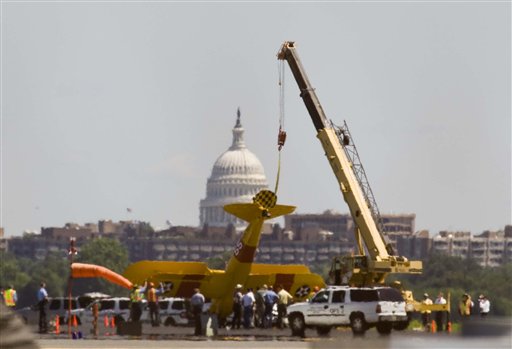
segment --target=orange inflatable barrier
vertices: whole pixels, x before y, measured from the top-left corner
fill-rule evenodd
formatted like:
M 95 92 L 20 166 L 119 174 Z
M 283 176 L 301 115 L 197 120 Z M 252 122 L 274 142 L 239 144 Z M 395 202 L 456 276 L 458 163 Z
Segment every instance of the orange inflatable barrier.
M 102 278 L 108 281 L 128 289 L 132 289 L 132 283 L 127 279 L 121 275 L 116 273 L 112 271 L 107 268 L 100 266 L 91 264 L 77 263 L 72 263 L 71 268 L 71 276 L 74 278 Z

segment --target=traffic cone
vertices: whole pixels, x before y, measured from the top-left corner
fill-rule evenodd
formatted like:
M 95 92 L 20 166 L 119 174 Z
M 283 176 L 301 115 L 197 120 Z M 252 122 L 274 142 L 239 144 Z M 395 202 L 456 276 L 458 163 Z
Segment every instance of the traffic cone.
M 431 331 L 432 333 L 436 333 L 437 329 L 436 323 L 435 320 L 432 320 L 431 325 Z
M 116 317 L 112 316 L 111 321 L 111 327 L 114 328 L 115 328 L 116 324 L 115 323 L 115 318 Z
M 447 325 L 447 329 L 446 329 L 448 333 L 451 333 L 452 329 L 451 321 L 448 321 Z
M 73 327 L 78 327 L 77 319 L 76 315 L 73 315 L 73 319 L 72 317 L 73 323 L 72 321 Z
M 107 329 L 109 326 L 109 322 L 108 317 L 106 314 L 104 317 L 104 325 Z
M 60 334 L 60 319 L 58 315 L 56 315 L 55 324 L 55 334 Z

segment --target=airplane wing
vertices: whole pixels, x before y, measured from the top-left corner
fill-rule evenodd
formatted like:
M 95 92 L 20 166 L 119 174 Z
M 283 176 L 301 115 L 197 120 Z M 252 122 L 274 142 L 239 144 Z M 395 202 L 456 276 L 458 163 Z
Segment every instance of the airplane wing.
M 224 271 L 209 269 L 205 263 L 199 262 L 183 262 L 161 261 L 142 261 L 131 264 L 122 274 L 134 284 L 142 285 L 146 281 L 154 282 L 157 286 L 160 282 L 163 284 L 166 296 L 179 297 L 192 297 L 194 288 L 199 288 L 204 295 L 209 298 L 218 297 L 216 290 L 221 289 L 218 285 L 224 281 Z
M 263 208 L 257 204 L 251 203 L 237 203 L 235 204 L 229 204 L 224 206 L 224 210 L 229 213 L 234 215 L 239 218 L 245 221 L 250 222 L 257 219 L 262 217 L 266 220 L 275 218 L 283 215 L 290 214 L 295 210 L 296 206 L 280 205 L 276 205 L 273 207 L 266 210 L 269 214 L 266 216 L 262 216 Z

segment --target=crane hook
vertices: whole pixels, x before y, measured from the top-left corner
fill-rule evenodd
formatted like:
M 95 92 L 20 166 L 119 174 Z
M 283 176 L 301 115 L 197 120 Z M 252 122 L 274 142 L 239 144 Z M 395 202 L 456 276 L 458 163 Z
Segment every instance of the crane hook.
M 285 143 L 286 139 L 286 133 L 280 126 L 278 134 L 278 149 L 280 152 Z

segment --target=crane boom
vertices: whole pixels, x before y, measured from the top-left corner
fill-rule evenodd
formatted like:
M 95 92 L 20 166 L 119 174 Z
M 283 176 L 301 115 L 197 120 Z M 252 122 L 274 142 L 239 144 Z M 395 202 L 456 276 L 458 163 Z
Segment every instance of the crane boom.
M 356 284 L 362 284 L 383 283 L 388 273 L 421 273 L 422 265 L 420 261 L 408 261 L 406 257 L 395 256 L 391 245 L 387 243 L 387 238 L 378 227 L 376 213 L 368 196 L 364 191 L 360 180 L 354 171 L 354 165 L 347 151 L 347 147 L 350 141 L 347 133 L 349 129 L 338 128 L 328 121 L 314 89 L 309 81 L 296 50 L 294 42 L 285 41 L 278 52 L 278 59 L 287 61 L 300 90 L 300 94 L 312 120 L 325 154 L 336 178 L 344 198 L 349 208 L 356 227 L 356 240 L 358 241 L 359 255 L 343 258 L 343 269 L 348 276 L 347 283 Z M 366 256 L 361 243 L 361 238 L 364 243 L 367 254 Z

